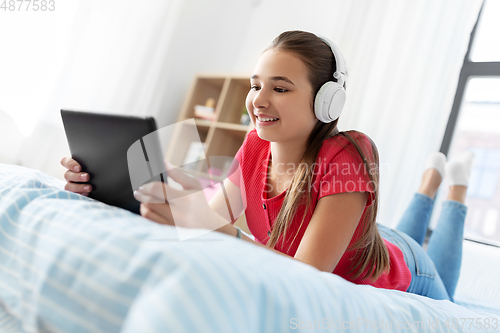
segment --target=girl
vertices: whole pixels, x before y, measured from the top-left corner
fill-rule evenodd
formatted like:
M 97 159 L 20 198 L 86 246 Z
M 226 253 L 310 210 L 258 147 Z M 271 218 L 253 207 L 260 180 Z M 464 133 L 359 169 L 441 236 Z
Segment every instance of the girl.
M 220 190 L 208 204 L 199 188 L 198 181 L 169 166 L 169 175 L 185 188 L 180 191 L 164 185 L 169 201 L 164 203 L 150 203 L 152 198 L 163 198 L 163 188 L 161 183 L 149 183 L 136 193 L 136 198 L 141 201 L 141 215 L 159 223 L 174 225 L 183 227 L 212 229 L 237 237 L 311 265 L 322 271 L 332 272 L 354 283 L 411 292 L 439 299 L 452 299 L 460 265 L 461 255 L 445 261 L 454 265 L 453 274 L 445 275 L 438 266 L 438 259 L 429 257 L 421 248 L 433 203 L 432 197 L 444 173 L 438 165 L 444 156 L 430 159 L 430 168 L 424 175 L 421 187 L 398 228 L 412 236 L 377 225 L 376 220 L 378 205 L 378 153 L 375 144 L 365 135 L 356 131 L 339 132 L 337 128 L 338 116 L 343 104 L 342 91 L 330 110 L 322 113 L 322 103 L 317 97 L 324 84 L 333 81 L 340 88 L 345 88 L 345 73 L 339 71 L 346 66 L 336 46 L 311 33 L 300 31 L 287 31 L 278 36 L 262 54 L 251 78 L 251 88 L 245 104 L 255 128 L 250 132 L 235 157 L 241 168 L 242 181 L 233 176 L 223 182 L 229 198 L 239 196 L 240 181 L 244 183 L 247 205 L 239 204 L 231 205 L 233 223 L 244 211 L 248 226 L 255 238 L 251 239 L 221 216 L 227 215 L 226 197 Z M 76 183 L 88 181 L 88 175 L 81 179 L 80 167 L 74 159 L 66 158 L 61 162 L 66 169 L 67 190 L 87 195 L 91 191 Z M 452 197 L 449 210 L 444 209 L 439 226 L 462 225 L 466 216 L 462 198 Z M 442 256 L 446 252 L 461 252 L 462 231 L 456 230 L 444 251 L 433 250 Z M 465 194 L 466 186 L 453 184 L 464 187 L 449 194 Z M 446 232 L 441 234 L 437 249 L 447 236 Z M 458 169 L 466 170 L 465 164 L 458 163 Z

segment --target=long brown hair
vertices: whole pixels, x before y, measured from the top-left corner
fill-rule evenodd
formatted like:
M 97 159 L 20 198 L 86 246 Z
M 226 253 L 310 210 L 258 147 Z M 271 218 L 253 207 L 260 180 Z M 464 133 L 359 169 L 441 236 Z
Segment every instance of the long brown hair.
M 360 239 L 351 245 L 346 251 L 357 250 L 349 272 L 354 280 L 358 278 L 364 279 L 368 278 L 375 280 L 390 268 L 389 253 L 381 237 L 376 224 L 379 196 L 379 158 L 377 149 L 374 143 L 369 139 L 371 148 L 357 138 L 363 133 L 355 131 L 339 132 L 337 128 L 338 119 L 330 123 L 323 123 L 319 121 L 313 129 L 308 139 L 307 146 L 286 193 L 283 204 L 275 221 L 267 246 L 273 248 L 282 234 L 282 243 L 298 209 L 303 204 L 306 208 L 301 223 L 290 245 L 294 242 L 308 212 L 311 208 L 312 199 L 310 190 L 314 174 L 313 166 L 317 159 L 323 143 L 326 139 L 334 136 L 343 137 L 351 143 L 363 161 L 366 173 L 369 177 L 374 190 L 373 197 L 373 203 L 366 209 L 362 223 L 362 233 Z M 273 50 L 291 53 L 301 59 L 308 69 L 308 77 L 312 87 L 312 94 L 313 98 L 325 82 L 333 80 L 333 74 L 337 68 L 331 48 L 314 34 L 302 31 L 288 31 L 279 35 L 264 52 L 268 50 Z M 315 101 L 311 100 L 311 107 Z

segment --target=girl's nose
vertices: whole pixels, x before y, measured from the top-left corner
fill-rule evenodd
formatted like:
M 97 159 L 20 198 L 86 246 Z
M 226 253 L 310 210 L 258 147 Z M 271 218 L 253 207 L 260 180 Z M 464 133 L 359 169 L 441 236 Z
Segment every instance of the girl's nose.
M 260 90 L 255 92 L 252 103 L 255 108 L 265 108 L 269 106 L 269 101 L 268 94 L 264 91 L 262 89 Z

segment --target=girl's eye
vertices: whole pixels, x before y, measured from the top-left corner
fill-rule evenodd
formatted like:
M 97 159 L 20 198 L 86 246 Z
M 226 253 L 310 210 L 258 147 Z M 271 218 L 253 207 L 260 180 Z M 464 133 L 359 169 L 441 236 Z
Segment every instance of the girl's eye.
M 279 93 L 283 93 L 288 91 L 287 89 L 281 88 L 274 88 L 275 91 Z M 251 90 L 257 91 L 261 89 L 261 87 L 254 85 L 252 85 L 251 88 Z

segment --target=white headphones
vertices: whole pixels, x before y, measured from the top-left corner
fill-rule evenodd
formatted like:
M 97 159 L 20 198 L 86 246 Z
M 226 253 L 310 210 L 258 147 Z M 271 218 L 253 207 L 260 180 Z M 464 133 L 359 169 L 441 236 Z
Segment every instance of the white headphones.
M 340 50 L 333 42 L 322 36 L 316 35 L 330 47 L 334 56 L 336 64 L 336 72 L 332 75 L 338 82 L 330 81 L 326 82 L 319 90 L 315 97 L 314 108 L 316 117 L 323 123 L 329 123 L 339 118 L 345 103 L 346 97 L 346 93 L 343 86 L 346 81 L 346 76 L 347 72 L 345 62 Z

